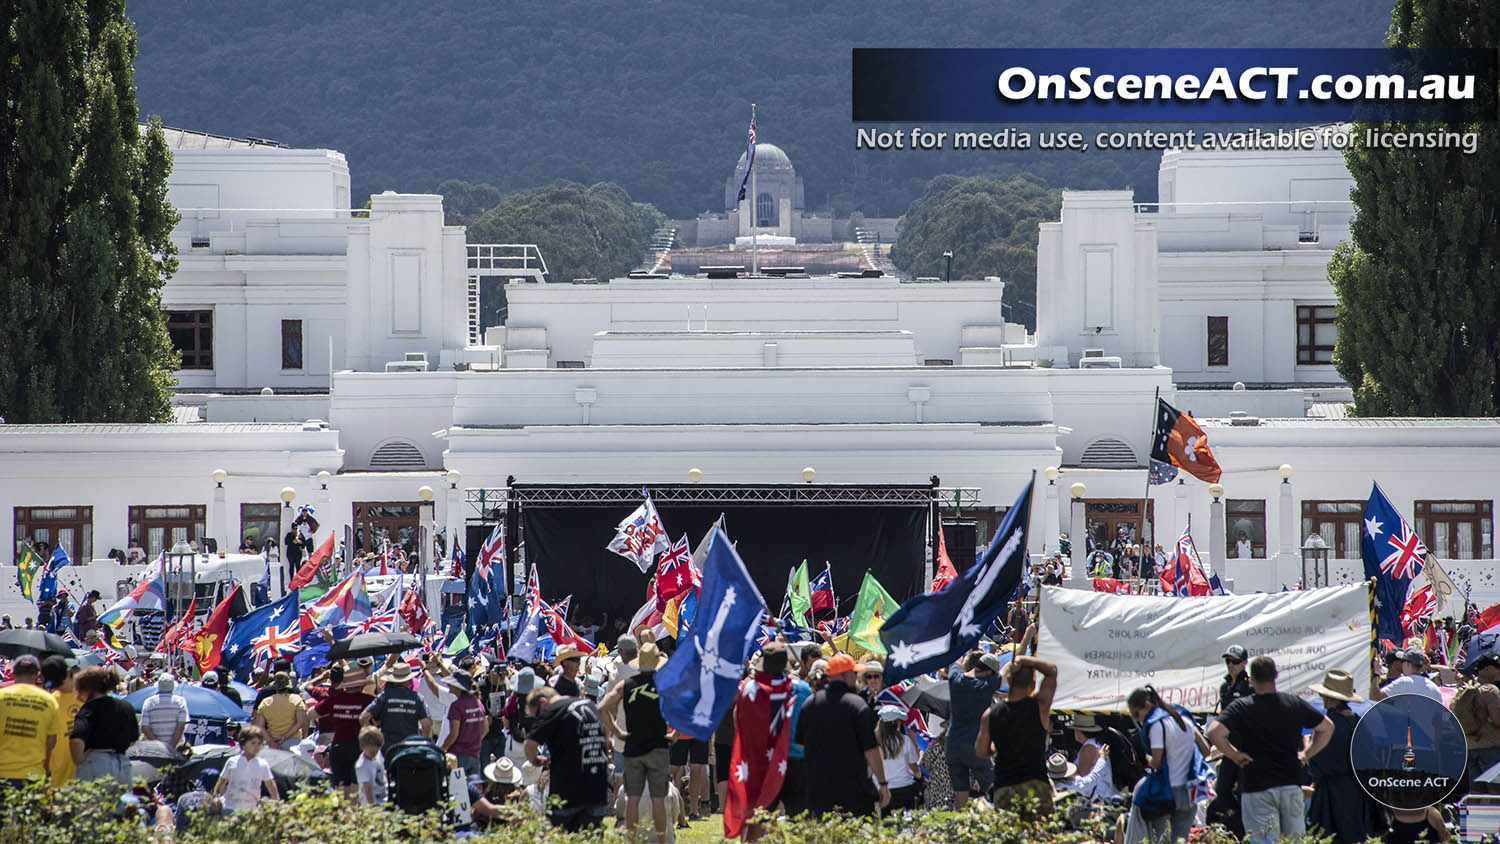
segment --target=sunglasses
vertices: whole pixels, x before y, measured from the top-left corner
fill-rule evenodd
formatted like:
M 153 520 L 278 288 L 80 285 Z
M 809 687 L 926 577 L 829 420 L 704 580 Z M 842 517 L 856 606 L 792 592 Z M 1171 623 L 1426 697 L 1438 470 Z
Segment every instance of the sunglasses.
M 866 679 L 878 679 L 883 678 L 883 674 L 879 673 L 867 673 L 862 676 Z
M 1228 665 L 1238 665 L 1243 663 L 1243 660 L 1230 658 L 1225 658 L 1224 662 Z

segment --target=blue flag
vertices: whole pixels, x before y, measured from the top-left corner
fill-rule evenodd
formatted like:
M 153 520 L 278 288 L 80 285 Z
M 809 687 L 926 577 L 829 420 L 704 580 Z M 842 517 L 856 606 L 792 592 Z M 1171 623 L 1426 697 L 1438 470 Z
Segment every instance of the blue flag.
M 753 115 L 748 129 L 747 154 L 747 167 L 738 191 L 737 202 L 746 200 L 747 188 L 754 161 L 756 149 L 756 133 Z M 751 215 L 755 215 L 754 200 L 752 197 Z M 758 225 L 758 222 L 752 222 L 751 225 Z
M 70 564 L 70 560 L 62 545 L 56 545 L 53 549 L 49 562 L 44 566 L 38 586 L 38 601 L 56 601 L 57 587 L 56 573 L 59 568 Z
M 1395 509 L 1377 484 L 1372 484 L 1371 494 L 1364 510 L 1360 549 L 1366 578 L 1375 578 L 1377 637 L 1400 643 L 1405 639 L 1401 618 L 1411 582 L 1421 572 L 1429 552 L 1412 528 Z
M 538 612 L 527 617 L 518 628 L 513 640 L 509 656 L 524 662 L 531 662 L 537 657 L 539 650 L 539 641 L 543 632 L 541 622 L 542 613 Z
M 886 620 L 878 633 L 889 653 L 885 674 L 886 686 L 951 664 L 976 645 L 982 635 L 1006 608 L 1009 596 L 1017 589 L 1027 561 L 1027 534 L 1032 487 L 1030 481 L 1013 507 L 1009 509 L 979 562 L 935 593 L 917 595 L 906 602 Z
M 766 604 L 725 533 L 716 527 L 706 555 L 699 604 L 705 608 L 684 637 L 679 636 L 679 644 L 670 661 L 656 673 L 662 712 L 667 723 L 679 732 L 704 741 L 708 740 L 734 701 L 745 663 L 755 646 Z
M 332 646 L 321 634 L 321 628 L 303 632 L 300 644 L 301 648 L 292 658 L 293 668 L 298 678 L 305 678 L 314 673 L 327 662 L 327 655 Z M 328 628 L 336 641 L 347 637 L 353 633 L 353 628 L 340 624 Z
M 257 661 L 291 656 L 298 648 L 301 638 L 298 590 L 292 590 L 282 599 L 258 608 L 230 621 L 222 649 L 224 664 L 238 673 Z

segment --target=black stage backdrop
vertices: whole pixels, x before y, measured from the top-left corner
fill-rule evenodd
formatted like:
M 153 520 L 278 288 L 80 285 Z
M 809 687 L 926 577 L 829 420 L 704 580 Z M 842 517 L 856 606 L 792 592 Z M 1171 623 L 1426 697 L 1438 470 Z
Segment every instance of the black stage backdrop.
M 673 542 L 686 533 L 695 547 L 714 520 L 724 513 L 727 532 L 773 614 L 780 609 L 789 572 L 806 558 L 810 577 L 830 563 L 840 616 L 851 612 L 864 573 L 869 570 L 893 597 L 901 601 L 924 589 L 928 508 L 907 506 L 750 505 L 658 504 L 656 508 Z M 603 613 L 628 620 L 644 602 L 648 579 L 631 561 L 605 549 L 619 524 L 637 505 L 606 506 L 588 505 L 549 506 L 522 506 L 526 561 L 536 564 L 542 595 L 553 602 L 573 594 L 570 614 L 575 620 L 591 616 L 598 624 Z

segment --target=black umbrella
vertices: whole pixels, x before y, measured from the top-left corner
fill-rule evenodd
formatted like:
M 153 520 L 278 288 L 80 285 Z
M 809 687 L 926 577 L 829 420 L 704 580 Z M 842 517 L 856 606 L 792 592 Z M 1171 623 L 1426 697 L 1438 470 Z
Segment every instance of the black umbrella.
M 55 654 L 66 657 L 74 657 L 74 652 L 68 642 L 61 637 L 41 629 L 12 628 L 7 630 L 0 631 L 0 656 L 15 657 L 28 654 L 42 656 Z
M 188 758 L 180 754 L 171 746 L 164 741 L 144 739 L 138 741 L 129 748 L 126 755 L 131 761 L 141 761 L 154 767 L 159 768 L 169 765 L 180 765 Z
M 367 656 L 372 657 L 402 652 L 422 646 L 420 640 L 407 633 L 374 631 L 356 634 L 334 643 L 326 655 L 329 661 L 344 659 L 354 659 Z
M 140 760 L 131 760 L 130 763 L 132 780 L 144 780 L 148 786 L 154 786 L 162 780 L 164 775 L 159 769 L 148 762 Z
M 908 705 L 922 712 L 937 715 L 945 719 L 949 717 L 950 701 L 950 688 L 948 682 L 935 679 L 920 678 L 913 681 L 911 685 L 902 695 L 902 700 Z
M 326 778 L 327 774 L 312 760 L 289 751 L 265 747 L 256 755 L 267 762 L 276 781 L 278 790 L 284 795 L 314 780 Z M 193 781 L 204 771 L 211 769 L 221 771 L 228 761 L 241 753 L 239 748 L 220 745 L 206 745 L 193 748 L 193 756 L 177 770 L 185 781 Z

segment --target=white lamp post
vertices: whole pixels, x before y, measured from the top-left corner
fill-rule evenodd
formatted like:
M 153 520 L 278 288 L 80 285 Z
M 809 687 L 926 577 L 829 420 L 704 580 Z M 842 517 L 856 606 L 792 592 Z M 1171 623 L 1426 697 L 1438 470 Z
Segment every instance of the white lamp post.
M 1070 510 L 1070 539 L 1072 552 L 1070 562 L 1070 582 L 1074 588 L 1083 588 L 1087 580 L 1086 562 L 1088 530 L 1085 518 L 1085 499 L 1087 488 L 1083 482 L 1074 482 L 1069 489 L 1071 497 Z
M 218 468 L 212 471 L 211 477 L 215 484 L 214 493 L 214 508 L 212 534 L 221 556 L 225 552 L 228 541 L 226 492 L 224 484 L 228 477 L 228 472 L 222 468 Z
M 811 483 L 815 480 L 817 473 L 814 467 L 808 466 L 802 469 L 801 476 L 806 483 Z

